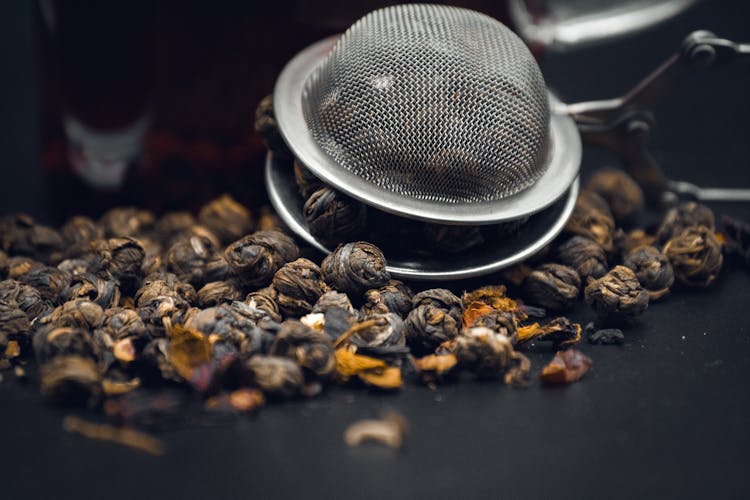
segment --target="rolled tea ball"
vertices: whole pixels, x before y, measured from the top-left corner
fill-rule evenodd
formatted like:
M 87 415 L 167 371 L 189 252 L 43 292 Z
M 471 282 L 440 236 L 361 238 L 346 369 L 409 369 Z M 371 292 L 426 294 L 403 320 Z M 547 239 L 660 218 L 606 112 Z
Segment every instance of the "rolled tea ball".
M 528 374 L 531 365 L 526 358 L 515 352 L 509 338 L 488 328 L 477 326 L 465 330 L 456 338 L 455 347 L 453 352 L 457 359 L 459 366 L 472 372 L 479 378 L 497 378 L 506 373 L 506 383 L 520 383 Z M 514 362 L 519 362 L 519 368 L 513 367 Z
M 686 228 L 681 234 L 669 240 L 665 245 L 663 251 L 671 264 L 678 281 L 684 285 L 694 287 L 707 287 L 714 281 L 722 266 L 723 260 L 721 245 L 710 228 L 702 226 Z
M 21 277 L 30 271 L 46 267 L 43 263 L 42 263 L 29 257 L 19 256 L 12 256 L 7 259 L 7 268 L 8 266 L 7 276 L 9 279 L 20 280 Z
M 8 268 L 8 256 L 6 252 L 0 250 L 0 280 L 4 280 L 7 276 Z
M 39 372 L 40 378 L 40 389 L 43 396 L 49 400 L 67 405 L 74 404 L 94 405 L 101 395 L 101 376 L 96 362 L 91 358 L 74 355 L 56 357 L 47 362 L 41 364 Z
M 95 266 L 95 259 L 89 258 L 71 258 L 61 261 L 57 266 L 57 268 L 69 274 L 74 278 L 80 275 L 84 275 L 90 272 L 89 270 Z
M 210 307 L 225 303 L 232 302 L 242 298 L 242 292 L 232 280 L 226 280 L 207 283 L 197 293 L 197 302 L 200 307 Z
M 359 347 L 358 353 L 362 351 L 362 348 L 404 346 L 406 345 L 406 326 L 404 321 L 398 314 L 392 313 L 386 313 L 384 314 L 375 314 L 368 317 L 359 324 L 356 332 L 352 337 L 352 342 Z M 371 351 L 367 354 L 373 354 Z
M 167 267 L 169 271 L 175 274 L 180 280 L 188 282 L 194 286 L 199 287 L 208 282 L 207 271 L 208 264 L 217 258 L 217 249 L 208 237 L 194 236 L 180 238 L 168 249 L 166 257 Z
M 277 302 L 282 313 L 287 316 L 301 316 L 311 312 L 313 306 L 321 296 L 328 291 L 328 287 L 324 281 L 320 268 L 310 260 L 304 258 L 300 258 L 281 267 L 275 274 L 271 283 L 277 294 Z
M 613 234 L 615 229 L 615 221 L 609 209 L 604 210 L 606 203 L 603 199 L 594 193 L 584 191 L 579 196 L 573 211 L 564 228 L 565 233 L 577 235 L 588 238 L 594 241 L 606 252 L 612 252 L 614 249 Z
M 119 304 L 121 295 L 118 282 L 112 278 L 105 278 L 97 276 L 93 273 L 77 274 L 72 279 L 70 285 L 65 291 L 62 298 L 66 301 L 78 298 L 84 298 L 94 302 L 103 308 L 115 307 Z
M 322 332 L 316 331 L 296 320 L 288 320 L 282 323 L 269 350 L 269 354 L 273 356 L 283 356 L 291 359 L 311 376 L 320 379 L 326 379 L 333 375 L 336 367 L 336 360 L 333 345 L 329 336 Z
M 324 183 L 318 178 L 308 169 L 300 164 L 298 160 L 295 159 L 293 168 L 295 180 L 299 191 L 305 201 L 315 192 L 322 188 L 326 187 Z
M 18 278 L 19 281 L 35 288 L 38 290 L 43 300 L 49 301 L 53 303 L 60 303 L 63 298 L 63 292 L 67 289 L 71 282 L 71 278 L 70 274 L 55 267 L 44 266 L 32 269 Z
M 145 338 L 147 333 L 146 327 L 139 315 L 137 310 L 118 307 L 105 310 L 101 326 L 100 325 L 99 330 L 107 335 L 113 340 L 118 340 L 126 337 L 141 338 Z
M 449 290 L 441 288 L 433 288 L 418 293 L 412 297 L 412 306 L 415 308 L 424 305 L 429 305 L 443 309 L 456 320 L 457 324 L 461 324 L 463 303 L 461 299 Z
M 373 289 L 366 291 L 364 295 L 365 303 L 360 310 L 364 316 L 375 314 L 395 313 L 404 318 L 409 312 L 413 308 L 412 303 L 413 292 L 409 287 L 402 282 L 397 280 L 391 280 L 389 283 L 379 288 Z
M 286 263 L 297 259 L 299 255 L 299 249 L 292 239 L 282 232 L 272 230 L 270 231 L 259 231 L 235 241 L 225 249 L 224 257 L 232 272 L 244 285 L 253 287 L 262 286 L 269 284 L 275 273 Z
M 527 276 L 523 284 L 523 290 L 525 295 L 531 303 L 554 311 L 558 311 L 570 308 L 578 298 L 581 286 L 581 280 L 576 270 L 564 265 L 549 263 L 538 267 Z
M 143 263 L 141 267 L 142 274 L 145 276 L 157 272 L 163 268 L 162 258 L 163 250 L 160 242 L 154 238 L 149 236 L 142 236 L 137 238 L 136 238 L 143 248 L 145 253 Z
M 28 256 L 46 263 L 55 264 L 61 260 L 65 242 L 59 232 L 52 228 L 39 224 L 30 216 L 26 214 L 6 215 L 0 218 L 0 249 L 10 255 L 19 256 Z
M 141 307 L 153 299 L 160 296 L 173 296 L 178 297 L 190 304 L 197 304 L 197 293 L 192 285 L 179 279 L 175 274 L 166 272 L 159 272 L 147 276 L 143 281 L 141 286 L 135 294 L 134 299 L 138 307 Z
M 275 117 L 273 103 L 273 95 L 268 95 L 260 101 L 255 111 L 254 124 L 254 129 L 261 137 L 267 149 L 287 157 L 291 157 L 291 154 L 279 131 L 278 125 Z
M 120 282 L 121 290 L 127 294 L 133 293 L 139 287 L 143 274 L 142 266 L 145 258 L 145 250 L 137 240 L 132 238 L 113 238 L 108 240 L 100 240 L 96 246 L 97 256 L 97 263 L 94 268 L 94 272 L 107 274 Z
M 96 349 L 88 330 L 73 326 L 62 326 L 49 325 L 35 333 L 33 343 L 36 359 L 40 366 L 39 375 L 42 394 L 49 399 L 67 403 L 85 403 L 96 399 L 101 391 L 100 385 L 101 379 L 96 362 Z
M 426 223 L 422 225 L 422 236 L 424 240 L 425 248 L 431 251 L 435 251 L 447 253 L 458 253 L 479 245 L 486 241 L 481 231 L 479 226 L 467 226 Z
M 643 191 L 633 178 L 626 173 L 618 169 L 606 168 L 598 171 L 591 177 L 584 187 L 585 190 L 596 192 L 606 200 L 617 224 L 631 223 L 644 208 L 644 198 Z
M 31 286 L 20 282 L 16 280 L 9 279 L 0 282 L 0 301 L 11 301 L 16 303 L 20 309 L 24 311 L 30 322 L 46 311 L 52 309 L 51 303 L 44 300 L 38 290 Z
M 198 219 L 201 225 L 205 226 L 210 230 L 225 244 L 235 240 L 251 232 L 254 226 L 254 221 L 250 212 L 248 209 L 236 201 L 229 194 L 225 194 L 203 206 L 199 212 Z
M 701 226 L 705 227 L 711 231 L 715 230 L 715 219 L 712 210 L 706 206 L 699 203 L 690 201 L 682 203 L 668 211 L 657 231 L 656 236 L 657 242 L 663 245 L 670 239 L 680 235 L 684 230 L 690 227 Z
M 29 319 L 25 312 L 21 309 L 15 301 L 11 300 L 8 301 L 0 300 L 0 336 L 16 340 L 27 336 L 31 327 Z
M 170 294 L 153 297 L 146 301 L 141 301 L 138 310 L 140 317 L 149 330 L 151 335 L 158 337 L 163 337 L 166 333 L 164 322 L 165 319 L 175 320 L 185 313 L 190 307 L 188 303 L 178 296 Z
M 602 247 L 592 240 L 581 236 L 573 236 L 558 247 L 555 252 L 555 257 L 564 264 L 571 267 L 577 271 L 580 277 L 585 279 L 589 277 L 598 278 L 604 275 L 607 271 L 608 267 L 606 255 Z
M 362 234 L 366 226 L 367 212 L 365 205 L 328 187 L 323 187 L 312 194 L 304 204 L 303 211 L 310 233 L 324 245 L 329 246 L 334 246 L 340 243 L 353 240 Z
M 366 290 L 387 284 L 390 280 L 390 275 L 387 270 L 385 258 L 381 250 L 376 246 L 366 242 L 359 241 L 341 245 L 323 260 L 321 267 L 324 278 L 328 285 L 355 298 L 359 299 Z
M 585 299 L 600 316 L 616 319 L 636 316 L 642 313 L 647 309 L 649 301 L 649 294 L 641 285 L 633 271 L 627 267 L 619 265 L 597 280 L 591 279 L 585 289 Z
M 35 334 L 33 340 L 33 346 L 37 362 L 43 364 L 57 357 L 74 355 L 88 358 L 95 359 L 95 351 L 91 334 L 86 328 L 73 325 L 60 325 L 52 324 L 41 327 Z
M 273 208 L 267 205 L 264 205 L 260 207 L 257 228 L 259 230 L 272 230 L 283 231 L 287 230 L 287 226 L 273 209 Z
M 140 235 L 153 228 L 155 217 L 152 212 L 134 207 L 115 207 L 104 213 L 99 220 L 99 224 L 104 230 L 106 236 L 110 238 L 120 238 Z
M 354 308 L 349 298 L 346 294 L 333 290 L 329 290 L 320 296 L 314 305 L 311 313 L 321 313 L 325 314 L 330 308 L 339 308 L 351 314 L 356 316 L 357 312 Z
M 619 228 L 615 233 L 615 244 L 617 252 L 622 256 L 626 256 L 631 251 L 640 246 L 653 246 L 655 241 L 655 237 L 647 233 L 642 229 L 634 229 L 628 232 L 626 232 Z
M 103 227 L 88 216 L 74 216 L 67 220 L 61 229 L 61 233 L 66 243 L 70 247 L 81 248 L 81 246 L 95 240 L 102 239 L 105 237 Z
M 651 301 L 661 298 L 668 294 L 670 289 L 674 282 L 674 272 L 669 260 L 663 253 L 653 246 L 640 246 L 632 250 L 625 256 L 623 265 L 633 270 L 642 286 L 647 290 Z
M 452 316 L 447 309 L 428 304 L 423 304 L 413 309 L 408 315 L 406 321 L 406 338 L 408 343 L 415 355 L 431 354 L 442 343 L 453 339 L 458 335 L 461 323 Z
M 64 303 L 53 310 L 50 315 L 45 317 L 41 320 L 43 324 L 51 324 L 57 326 L 67 326 L 79 328 L 87 330 L 92 330 L 100 326 L 104 318 L 104 311 L 102 307 L 92 301 L 81 298 L 77 298 Z
M 156 221 L 154 228 L 157 237 L 161 242 L 166 244 L 171 242 L 179 234 L 188 230 L 197 223 L 196 218 L 189 212 L 185 211 L 167 212 Z
M 293 361 L 285 357 L 275 356 L 254 355 L 248 360 L 245 365 L 250 375 L 251 381 L 265 393 L 272 395 L 284 397 L 292 397 L 300 393 L 304 383 L 304 376 L 300 367 Z

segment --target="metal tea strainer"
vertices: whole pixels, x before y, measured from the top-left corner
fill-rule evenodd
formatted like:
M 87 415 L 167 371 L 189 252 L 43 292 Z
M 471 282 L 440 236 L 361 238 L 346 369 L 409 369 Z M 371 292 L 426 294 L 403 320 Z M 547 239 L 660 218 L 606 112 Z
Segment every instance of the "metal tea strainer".
M 353 24 L 343 35 L 325 39 L 305 49 L 286 65 L 274 89 L 274 108 L 280 132 L 296 159 L 324 182 L 375 209 L 402 217 L 443 224 L 484 225 L 529 219 L 521 231 L 506 242 L 448 258 L 436 256 L 387 255 L 390 270 L 396 276 L 424 279 L 462 278 L 487 273 L 523 260 L 542 248 L 559 233 L 572 210 L 578 190 L 577 178 L 581 157 L 581 137 L 572 117 L 590 117 L 561 103 L 548 90 L 535 59 L 520 38 L 500 22 L 478 12 L 448 6 L 412 4 L 389 7 L 372 12 Z M 270 154 L 267 164 L 267 183 L 272 203 L 290 228 L 319 249 L 327 251 L 307 230 L 289 165 Z M 604 137 L 613 135 L 605 122 L 598 122 Z M 595 124 L 589 121 L 589 134 L 596 135 Z M 601 111 L 595 106 L 584 111 Z

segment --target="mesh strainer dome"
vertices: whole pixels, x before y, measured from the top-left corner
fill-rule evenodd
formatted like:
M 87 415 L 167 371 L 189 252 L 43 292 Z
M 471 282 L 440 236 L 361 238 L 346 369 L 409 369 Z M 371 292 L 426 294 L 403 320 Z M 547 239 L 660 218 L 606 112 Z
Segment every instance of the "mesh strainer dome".
M 553 98 L 548 92 L 539 67 L 524 43 L 503 24 L 481 13 L 454 7 L 415 4 L 390 7 L 372 12 L 355 23 L 342 36 L 315 44 L 296 56 L 281 73 L 274 92 L 274 107 L 281 132 L 297 159 L 325 182 L 368 204 L 406 217 L 448 223 L 495 223 L 522 217 L 543 209 L 564 194 L 577 175 L 580 156 L 580 139 L 570 118 L 550 112 Z
M 317 143 L 342 168 L 386 190 L 419 199 L 453 203 L 490 201 L 516 194 L 534 183 L 545 170 L 549 119 L 546 87 L 537 63 L 522 41 L 502 23 L 482 14 L 464 9 L 433 5 L 404 5 L 373 11 L 348 29 L 325 60 L 305 82 L 302 100 L 305 119 Z

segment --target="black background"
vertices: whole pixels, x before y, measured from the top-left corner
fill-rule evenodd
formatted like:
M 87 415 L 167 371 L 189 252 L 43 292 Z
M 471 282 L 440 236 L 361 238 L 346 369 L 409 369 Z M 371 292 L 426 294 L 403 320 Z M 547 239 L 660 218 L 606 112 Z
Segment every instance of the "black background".
M 214 427 L 184 426 L 160 433 L 168 448 L 161 458 L 63 433 L 60 421 L 67 411 L 44 404 L 34 385 L 10 380 L 0 386 L 0 498 L 72 497 L 115 498 L 383 497 L 593 498 L 674 497 L 746 497 L 750 414 L 747 379 L 750 375 L 750 274 L 741 268 L 727 266 L 715 285 L 707 291 L 676 290 L 667 300 L 652 305 L 621 347 L 580 346 L 595 361 L 592 371 L 580 382 L 564 388 L 543 388 L 536 381 L 537 373 L 552 354 L 539 345 L 531 353 L 535 382 L 526 390 L 513 390 L 496 383 L 460 383 L 437 388 L 409 387 L 394 396 L 335 388 L 317 399 L 269 405 L 254 417 Z M 696 75 L 657 107 L 653 150 L 669 176 L 706 185 L 750 186 L 750 61 Z M 541 63 L 547 82 L 567 101 L 616 96 L 666 57 L 688 31 L 701 28 L 735 40 L 750 41 L 750 10 L 744 1 L 705 2 L 684 16 L 638 36 L 567 54 L 548 54 Z M 28 7 L 24 2 L 4 2 L 0 14 L 0 45 L 4 70 L 0 85 L 0 209 L 25 210 L 43 218 L 51 208 L 45 206 L 38 155 L 34 56 Z M 410 421 L 411 433 L 401 453 L 374 446 L 347 448 L 341 436 L 347 424 L 359 418 L 373 417 L 385 409 L 396 409 Z M 715 211 L 750 219 L 750 206 L 716 203 Z M 609 160 L 601 152 L 585 151 L 584 172 Z M 590 314 L 583 306 L 572 316 L 586 322 Z M 499 277 L 487 277 L 482 283 L 498 283 Z M 475 284 L 455 283 L 456 291 Z

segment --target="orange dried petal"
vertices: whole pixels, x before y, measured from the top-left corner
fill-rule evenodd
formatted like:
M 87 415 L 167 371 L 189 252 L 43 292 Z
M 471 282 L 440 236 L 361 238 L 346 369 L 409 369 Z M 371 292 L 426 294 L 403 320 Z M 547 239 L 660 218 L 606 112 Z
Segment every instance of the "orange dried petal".
M 363 372 L 358 374 L 358 377 L 366 383 L 384 389 L 395 389 L 403 387 L 403 382 L 400 368 L 388 366 L 384 369 Z
M 197 330 L 186 328 L 180 325 L 175 325 L 170 332 L 170 339 L 167 351 L 167 357 L 180 375 L 188 381 L 196 368 L 210 361 L 211 346 L 207 336 Z
M 435 372 L 439 374 L 442 374 L 452 369 L 456 365 L 458 361 L 455 355 L 451 354 L 438 355 L 432 354 L 413 360 L 420 371 L 426 371 Z

